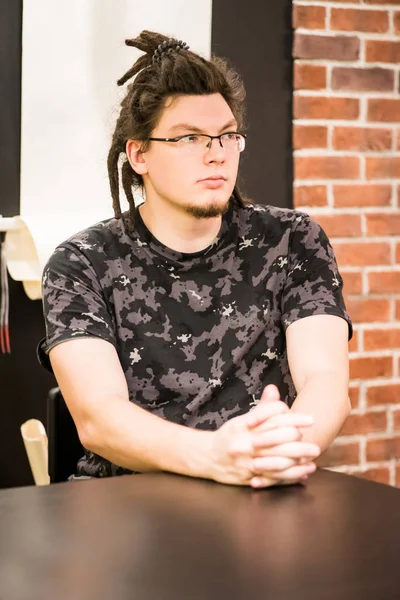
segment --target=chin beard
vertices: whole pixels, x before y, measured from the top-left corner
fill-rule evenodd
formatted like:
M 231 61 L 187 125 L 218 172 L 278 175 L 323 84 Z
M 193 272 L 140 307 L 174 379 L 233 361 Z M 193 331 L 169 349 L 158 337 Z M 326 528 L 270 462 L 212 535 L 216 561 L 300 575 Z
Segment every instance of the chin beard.
M 229 200 L 223 203 L 212 203 L 208 206 L 188 205 L 185 207 L 186 213 L 198 219 L 205 219 L 214 218 L 222 215 L 228 210 L 229 206 Z

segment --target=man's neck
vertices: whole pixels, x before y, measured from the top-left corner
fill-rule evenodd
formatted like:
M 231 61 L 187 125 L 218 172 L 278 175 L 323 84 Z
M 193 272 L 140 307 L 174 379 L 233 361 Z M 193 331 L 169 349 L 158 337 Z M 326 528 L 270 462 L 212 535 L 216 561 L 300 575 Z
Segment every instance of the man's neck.
M 222 221 L 222 216 L 210 218 L 198 219 L 182 211 L 167 210 L 167 211 L 158 210 L 154 211 L 150 203 L 146 202 L 139 206 L 139 211 L 143 221 L 148 229 L 156 239 L 169 248 L 178 252 L 187 253 L 194 253 L 205 249 L 213 243 L 219 233 Z

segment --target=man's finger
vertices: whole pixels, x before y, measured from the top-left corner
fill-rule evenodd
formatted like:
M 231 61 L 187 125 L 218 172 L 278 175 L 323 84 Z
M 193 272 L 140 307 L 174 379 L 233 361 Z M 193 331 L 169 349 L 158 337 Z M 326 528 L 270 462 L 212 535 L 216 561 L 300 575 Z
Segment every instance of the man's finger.
M 283 481 L 288 481 L 299 480 L 306 476 L 310 475 L 312 473 L 317 469 L 315 463 L 310 462 L 304 465 L 297 465 L 290 468 L 284 471 L 279 474 L 279 479 Z
M 261 475 L 257 475 L 250 480 L 251 487 L 258 488 L 270 487 L 274 483 L 276 485 L 292 485 L 304 481 L 312 473 L 316 470 L 316 465 L 313 463 L 308 463 L 307 465 L 295 466 L 280 473 L 275 479 L 271 473 L 265 473 Z
M 280 401 L 275 402 L 265 403 L 262 405 L 258 404 L 257 407 L 252 410 L 244 415 L 247 427 L 254 427 L 262 423 L 266 420 L 277 415 L 285 413 L 289 410 L 286 404 Z
M 283 414 L 289 411 L 288 406 L 283 402 L 279 401 L 263 402 L 261 405 L 261 401 L 253 410 L 246 414 L 246 423 L 248 428 L 253 428 L 262 423 L 273 416 L 280 414 Z
M 257 432 L 264 431 L 268 431 L 274 429 L 278 427 L 290 426 L 301 427 L 307 427 L 311 426 L 314 422 L 313 416 L 299 413 L 294 413 L 289 411 L 272 417 L 260 424 L 257 428 Z M 248 429 L 256 429 L 254 426 Z
M 300 459 L 307 458 L 313 460 L 319 456 L 321 452 L 319 447 L 315 444 L 298 441 L 292 441 L 294 442 L 283 443 L 279 445 L 268 447 L 266 447 L 255 450 L 255 457 L 274 456 L 278 456 L 296 459 Z
M 297 461 L 294 459 L 278 456 L 269 456 L 271 457 L 255 458 L 252 462 L 251 471 L 257 474 L 262 474 L 267 472 L 282 471 L 297 465 Z
M 254 451 L 266 448 L 275 447 L 275 446 L 291 442 L 298 442 L 302 437 L 297 427 L 282 427 L 264 432 L 253 432 L 252 437 L 252 444 Z M 274 452 L 274 456 L 281 456 L 280 452 Z

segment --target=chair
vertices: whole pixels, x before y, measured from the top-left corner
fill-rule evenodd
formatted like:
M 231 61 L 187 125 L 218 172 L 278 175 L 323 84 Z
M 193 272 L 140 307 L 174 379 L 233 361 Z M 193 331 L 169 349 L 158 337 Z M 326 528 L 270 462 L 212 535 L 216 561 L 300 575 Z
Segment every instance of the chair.
M 47 424 L 48 446 L 48 470 L 50 478 L 50 482 L 54 483 L 66 481 L 70 475 L 75 473 L 78 460 L 84 455 L 84 449 L 79 439 L 77 429 L 59 388 L 55 387 L 50 390 L 47 399 Z

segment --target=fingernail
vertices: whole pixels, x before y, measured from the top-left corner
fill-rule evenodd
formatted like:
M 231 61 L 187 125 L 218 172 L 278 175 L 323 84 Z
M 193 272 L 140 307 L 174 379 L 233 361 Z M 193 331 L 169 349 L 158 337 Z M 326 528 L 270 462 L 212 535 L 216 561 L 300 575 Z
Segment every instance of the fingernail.
M 263 483 L 262 479 L 256 477 L 251 480 L 252 487 L 260 487 Z

